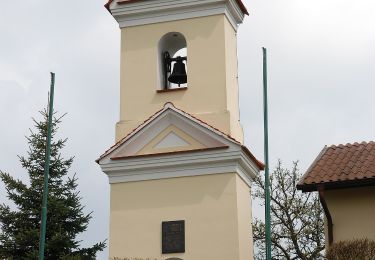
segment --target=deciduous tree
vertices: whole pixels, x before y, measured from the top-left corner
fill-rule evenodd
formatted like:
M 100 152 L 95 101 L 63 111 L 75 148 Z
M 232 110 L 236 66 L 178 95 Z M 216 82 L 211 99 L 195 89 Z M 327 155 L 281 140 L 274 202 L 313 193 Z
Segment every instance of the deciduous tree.
M 270 176 L 271 212 L 271 229 L 272 251 L 272 259 L 286 259 L 290 260 L 297 259 L 310 260 L 323 259 L 325 245 L 324 244 L 324 229 L 323 212 L 317 195 L 313 193 L 302 193 L 295 188 L 300 175 L 298 168 L 298 163 L 294 162 L 291 170 L 282 167 L 281 161 L 279 161 L 277 166 Z M 255 218 L 253 224 L 253 236 L 255 244 L 255 259 L 265 259 L 265 225 L 263 220 Z M 264 179 L 263 176 L 256 179 L 253 194 L 256 198 L 261 200 L 264 206 L 265 193 L 264 190 Z

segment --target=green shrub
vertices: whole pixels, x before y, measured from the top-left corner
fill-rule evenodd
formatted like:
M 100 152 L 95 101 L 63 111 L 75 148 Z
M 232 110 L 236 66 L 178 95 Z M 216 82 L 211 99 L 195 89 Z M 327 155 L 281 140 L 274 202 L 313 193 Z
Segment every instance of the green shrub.
M 327 252 L 326 256 L 327 260 L 375 260 L 375 241 L 367 239 L 353 239 L 355 240 L 342 241 L 335 243 L 331 246 Z

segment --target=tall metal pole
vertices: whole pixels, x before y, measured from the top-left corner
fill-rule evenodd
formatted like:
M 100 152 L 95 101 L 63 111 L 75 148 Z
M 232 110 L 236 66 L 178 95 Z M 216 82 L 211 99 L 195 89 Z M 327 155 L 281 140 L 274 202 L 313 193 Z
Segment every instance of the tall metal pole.
M 268 141 L 268 100 L 267 95 L 268 97 L 267 90 L 267 50 L 263 47 L 263 87 L 263 94 L 264 116 L 264 143 L 265 165 L 265 233 L 266 241 L 265 239 L 266 247 L 266 259 L 271 260 L 271 226 L 270 203 L 270 192 L 269 169 L 269 164 Z
M 46 152 L 45 159 L 44 182 L 43 192 L 42 209 L 42 214 L 40 235 L 39 252 L 39 260 L 44 260 L 45 242 L 46 231 L 47 213 L 47 209 L 48 187 L 49 172 L 50 160 L 51 138 L 53 111 L 54 86 L 55 80 L 55 74 L 51 72 L 51 79 L 50 92 L 49 101 L 48 124 L 47 129 Z

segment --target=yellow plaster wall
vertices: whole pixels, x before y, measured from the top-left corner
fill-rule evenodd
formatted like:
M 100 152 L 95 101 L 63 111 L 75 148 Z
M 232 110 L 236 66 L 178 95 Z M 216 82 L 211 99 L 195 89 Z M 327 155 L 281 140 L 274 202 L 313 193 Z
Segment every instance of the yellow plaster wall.
M 238 87 L 235 79 L 237 75 L 236 52 L 236 39 L 234 31 L 224 15 L 212 16 L 153 24 L 130 27 L 121 30 L 121 46 L 120 113 L 120 120 L 117 124 L 116 131 L 116 137 L 118 141 L 152 114 L 161 109 L 164 104 L 169 101 L 174 103 L 178 107 L 213 125 L 223 131 L 242 141 L 242 130 L 238 122 Z M 187 42 L 188 64 L 188 89 L 184 91 L 157 93 L 156 90 L 161 88 L 158 78 L 158 43 L 162 36 L 169 32 L 181 32 L 185 37 Z
M 186 260 L 246 260 L 251 259 L 252 245 L 249 239 L 251 235 L 250 220 L 251 220 L 249 191 L 235 173 L 176 178 L 138 182 L 111 184 L 110 249 L 110 257 L 152 257 L 164 259 L 170 257 L 179 257 Z M 185 220 L 186 246 L 186 254 L 161 255 L 161 222 L 174 220 Z
M 253 259 L 253 250 L 252 227 L 252 220 L 251 201 L 250 188 L 237 174 L 236 178 L 237 192 L 237 201 L 238 223 L 239 244 L 240 254 L 239 260 L 249 260 Z
M 349 240 L 355 238 L 367 238 L 375 240 L 375 226 L 374 222 L 375 218 L 375 187 L 367 187 L 363 188 L 358 188 L 335 190 L 329 190 L 325 192 L 326 201 L 332 216 L 334 226 L 333 227 L 333 234 L 334 242 L 342 240 Z M 326 236 L 326 241 L 328 241 L 327 234 Z

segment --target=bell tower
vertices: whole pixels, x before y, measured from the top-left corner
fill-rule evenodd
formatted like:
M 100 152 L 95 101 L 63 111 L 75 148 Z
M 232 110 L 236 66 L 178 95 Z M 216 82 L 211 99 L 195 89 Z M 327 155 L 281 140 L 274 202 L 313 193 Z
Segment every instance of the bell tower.
M 243 133 L 239 118 L 237 70 L 237 27 L 248 13 L 241 0 L 110 0 L 105 6 L 118 23 L 121 30 L 120 107 L 120 119 L 116 126 L 116 144 L 106 151 L 97 161 L 104 173 L 108 175 L 111 186 L 110 221 L 110 235 L 109 242 L 110 258 L 196 260 L 247 260 L 253 258 L 250 190 L 251 182 L 264 167 L 243 144 Z
M 107 7 L 119 24 L 121 31 L 121 39 L 120 120 L 117 125 L 115 139 L 119 140 L 161 107 L 165 102 L 170 102 L 218 128 L 239 140 L 243 140 L 242 128 L 239 122 L 238 87 L 237 80 L 237 39 L 236 35 L 237 27 L 242 21 L 247 12 L 240 0 L 216 1 L 207 0 L 193 1 L 171 0 L 166 1 L 150 0 L 121 0 L 108 2 Z M 172 57 L 180 50 L 184 51 L 183 56 L 186 56 L 187 84 L 165 90 L 163 53 L 168 51 Z

